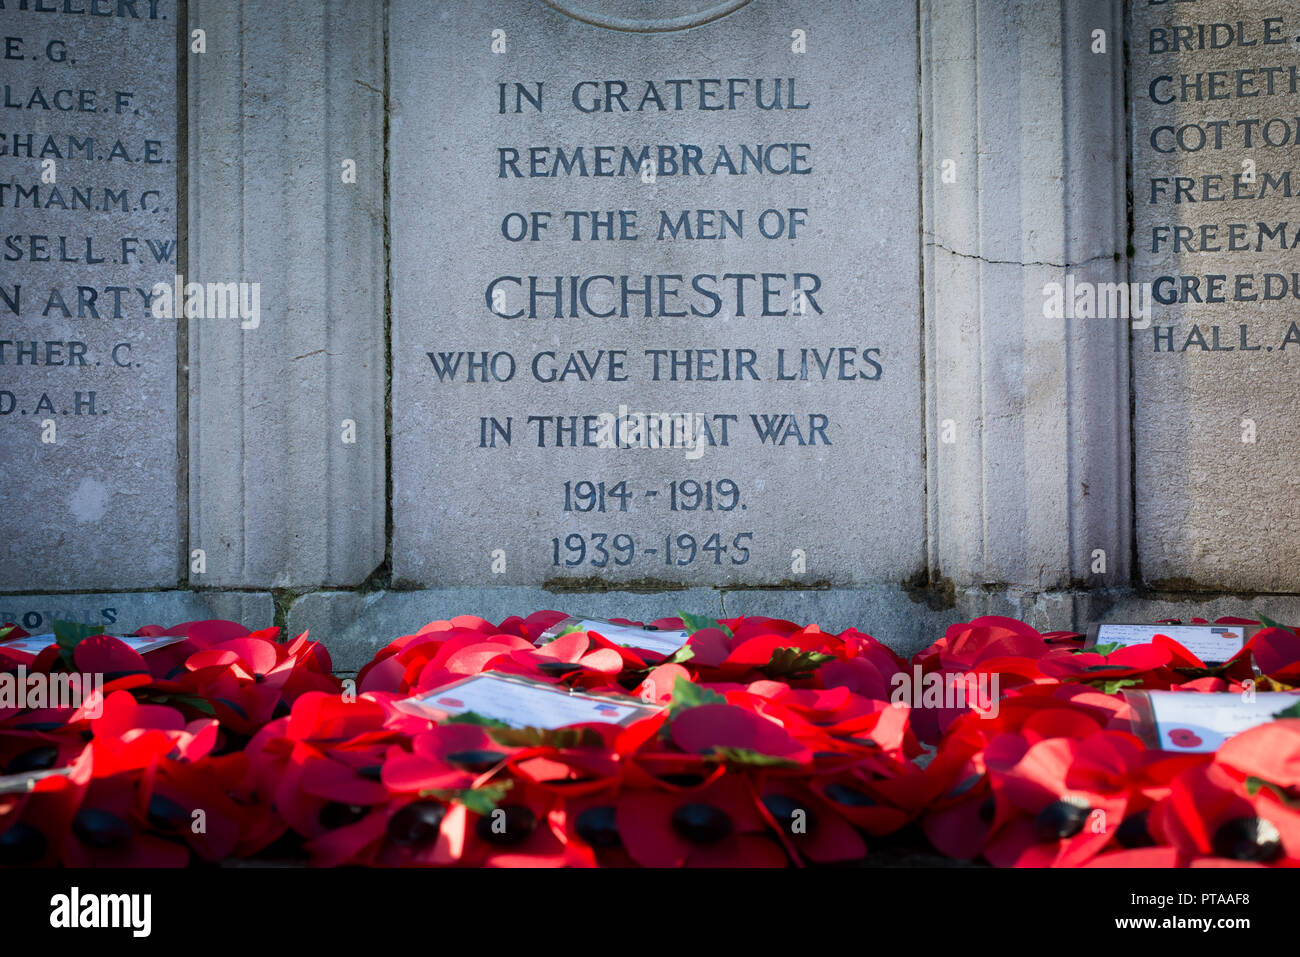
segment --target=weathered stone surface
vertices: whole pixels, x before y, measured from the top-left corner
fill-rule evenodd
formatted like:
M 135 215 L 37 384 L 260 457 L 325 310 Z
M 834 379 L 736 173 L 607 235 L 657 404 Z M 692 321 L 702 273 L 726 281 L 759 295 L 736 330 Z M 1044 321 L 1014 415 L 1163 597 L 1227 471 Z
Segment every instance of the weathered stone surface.
M 687 611 L 719 618 L 753 615 L 781 618 L 802 624 L 815 623 L 829 632 L 857 628 L 907 656 L 941 638 L 947 626 L 988 614 L 1016 617 L 1043 631 L 1084 629 L 1089 620 L 1073 594 L 974 589 L 959 591 L 933 606 L 896 586 L 809 590 L 744 589 L 731 591 L 701 588 L 654 593 L 615 591 L 596 593 L 552 592 L 535 588 L 507 586 L 487 589 L 459 588 L 361 593 L 346 591 L 312 592 L 297 599 L 288 612 L 287 632 L 294 636 L 306 630 L 328 647 L 338 671 L 356 671 L 394 638 L 413 633 L 428 622 L 469 614 L 494 622 L 544 609 L 594 617 L 651 620 Z
M 259 321 L 210 318 L 190 320 L 190 546 L 204 551 L 205 568 L 190 567 L 190 582 L 202 586 L 277 587 L 361 584 L 382 561 L 385 547 L 383 116 L 383 5 L 295 0 L 279 3 L 190 0 L 190 27 L 205 30 L 207 50 L 189 59 L 189 256 L 192 281 L 260 283 Z M 355 182 L 345 182 L 346 162 L 355 163 Z
M 10 223 L 0 287 L 0 467 L 10 479 L 0 517 L 0 590 L 29 594 L 2 600 L 14 614 L 126 615 L 134 626 L 247 608 L 270 623 L 268 593 L 90 593 L 90 589 L 317 587 L 289 615 L 333 646 L 345 671 L 429 619 L 473 612 L 494 619 L 550 606 L 593 615 L 764 614 L 869 632 L 904 653 L 924 647 L 954 621 L 1003 613 L 1050 631 L 1106 620 L 1255 614 L 1300 621 L 1295 597 L 1220 598 L 1210 592 L 1300 592 L 1300 512 L 1288 481 L 1296 461 L 1297 229 L 1300 18 L 1274 0 L 1171 2 L 922 0 L 916 11 L 897 3 L 551 0 L 373 4 L 191 0 L 182 26 L 172 0 L 95 15 L 5 4 L 0 23 L 23 51 L 4 63 L 10 129 L 0 152 L 0 213 Z M 152 319 L 140 293 L 178 273 L 197 283 L 258 283 L 258 318 Z M 600 426 L 626 413 L 703 414 L 713 443 L 696 450 L 600 447 Z M 393 591 L 353 593 L 385 556 L 385 202 L 392 206 Z M 1152 325 L 1104 310 L 1048 314 L 1046 290 L 1156 282 Z M 173 74 L 178 28 L 204 30 L 205 52 L 186 54 L 188 125 L 178 143 Z M 754 416 L 787 414 L 799 424 L 782 445 L 761 442 Z M 177 246 L 176 161 L 186 150 L 188 216 Z M 1132 162 L 1134 249 L 1126 260 L 1125 160 Z M 1124 103 L 1123 10 L 1131 10 L 1129 128 Z M 62 89 L 89 90 L 95 109 L 53 105 Z M 752 350 L 757 379 L 738 380 L 737 350 Z M 768 167 L 721 176 L 720 146 L 734 163 Z M 810 280 L 800 316 L 791 293 L 796 272 Z M 384 196 L 385 94 L 392 177 Z M 42 153 L 56 160 L 57 183 L 42 181 Z
M 804 623 L 816 623 L 824 630 L 837 632 L 851 627 L 863 631 L 907 657 L 939 639 L 950 625 L 987 615 L 1010 616 L 1024 621 L 1040 631 L 1071 630 L 1076 617 L 1075 603 L 1068 592 L 1031 593 L 1016 589 L 987 590 L 982 588 L 957 590 L 940 601 L 927 600 L 926 596 L 911 594 L 896 586 L 870 586 L 862 588 L 796 592 L 756 590 L 724 592 L 723 603 L 726 616 L 763 615 Z
M 0 286 L 0 474 L 4 475 L 4 501 L 0 513 L 0 588 L 17 590 L 157 587 L 175 585 L 181 576 L 177 457 L 177 322 L 151 316 L 147 298 L 157 282 L 171 282 L 176 263 L 177 29 L 175 0 L 153 4 L 101 5 L 111 15 L 90 15 L 88 4 L 8 4 L 0 11 L 6 126 L 0 151 L 0 214 L 6 239 Z
M 472 614 L 497 624 L 512 615 L 525 616 L 539 610 L 552 609 L 594 617 L 651 620 L 685 611 L 717 617 L 722 615 L 721 593 L 707 588 L 648 594 L 613 591 L 596 594 L 566 594 L 525 587 L 500 587 L 491 589 L 457 588 L 361 594 L 353 592 L 317 592 L 302 596 L 292 605 L 287 618 L 288 632 L 294 636 L 306 630 L 329 649 L 336 671 L 356 671 L 395 638 L 413 633 L 428 622 Z
M 1155 284 L 1153 326 L 1134 333 L 1135 433 L 1138 556 L 1144 579 L 1167 587 L 1292 592 L 1300 590 L 1300 512 L 1293 479 L 1300 446 L 1300 313 L 1300 275 L 1297 271 L 1300 132 L 1300 19 L 1294 5 L 1270 0 L 1210 0 L 1193 4 L 1134 4 L 1130 68 L 1134 115 L 1132 142 L 1135 280 Z
M 556 580 L 601 583 L 866 583 L 903 580 L 923 566 L 924 538 L 918 277 L 916 26 L 914 8 L 897 3 L 751 3 L 688 31 L 661 32 L 713 4 L 676 3 L 655 10 L 670 21 L 609 30 L 593 23 L 646 18 L 645 5 L 589 0 L 581 4 L 531 2 L 443 4 L 398 0 L 390 5 L 393 372 L 393 573 L 397 585 L 542 584 Z M 598 434 L 625 413 L 702 414 L 712 441 L 697 458 L 684 449 L 641 448 L 645 433 Z M 712 509 L 672 510 L 673 482 L 712 482 Z M 714 350 L 712 370 L 682 363 L 672 381 L 672 350 Z M 581 492 L 605 484 L 606 508 L 584 513 Z M 750 349 L 758 379 L 738 380 L 734 359 Z M 592 240 L 593 211 L 611 219 L 614 239 Z M 486 353 L 488 382 L 467 382 L 469 357 L 480 365 Z M 760 441 L 759 428 L 776 428 L 780 445 Z
M 187 621 L 217 619 L 236 621 L 254 631 L 274 624 L 276 610 L 270 592 L 200 592 L 176 590 L 159 592 L 25 595 L 0 596 L 0 623 L 14 622 L 32 634 L 48 632 L 56 619 L 103 627 L 108 634 L 128 634 L 145 625 L 171 626 Z
M 1131 551 L 1128 340 L 1125 321 L 1046 315 L 1044 290 L 1052 284 L 1122 282 L 1125 233 L 1123 22 L 1120 0 L 1043 0 L 1014 4 L 998 0 L 922 0 L 921 12 L 928 504 L 928 562 L 931 576 L 966 586 L 995 584 L 1039 590 L 1082 585 L 1100 587 L 1128 581 Z M 1103 32 L 1104 51 L 1095 52 L 1098 29 Z
M 1107 595 L 1103 594 L 1081 596 L 1078 601 L 1078 618 L 1080 630 L 1093 621 L 1105 621 L 1143 623 L 1172 619 L 1186 620 L 1201 618 L 1211 621 L 1221 617 L 1239 617 L 1253 619 L 1263 615 L 1275 621 L 1291 624 L 1300 622 L 1300 596 L 1260 596 L 1248 599 L 1233 596 L 1195 597 L 1152 596 L 1131 594 Z

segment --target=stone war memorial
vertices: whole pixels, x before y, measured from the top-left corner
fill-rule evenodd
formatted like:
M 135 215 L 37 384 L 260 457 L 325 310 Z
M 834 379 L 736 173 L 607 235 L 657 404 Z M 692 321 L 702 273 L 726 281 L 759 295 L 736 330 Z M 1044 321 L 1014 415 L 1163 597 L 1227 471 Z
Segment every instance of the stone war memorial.
M 1294 765 L 1300 742 L 1300 203 L 1300 7 L 1271 0 L 0 0 L 0 680 L 0 801 L 0 865 L 165 866 L 255 858 L 315 865 L 731 865 L 869 863 L 882 843 L 905 861 L 1032 866 L 1300 863 Z M 165 728 L 188 743 L 118 775 L 110 802 L 99 728 Z M 1092 789 L 1035 778 L 1040 745 L 1062 783 L 1104 748 L 1131 777 Z M 24 699 L 33 680 L 72 674 L 92 683 L 74 703 Z M 362 761 L 328 723 L 387 737 Z M 970 743 L 987 718 L 1021 750 Z M 252 836 L 239 809 L 259 804 L 274 823 Z

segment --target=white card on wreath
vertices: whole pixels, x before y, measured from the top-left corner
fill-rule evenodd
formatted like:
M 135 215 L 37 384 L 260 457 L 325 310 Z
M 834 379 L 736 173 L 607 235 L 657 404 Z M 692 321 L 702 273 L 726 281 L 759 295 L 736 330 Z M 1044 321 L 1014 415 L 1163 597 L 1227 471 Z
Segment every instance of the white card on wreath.
M 1117 644 L 1125 647 L 1151 643 L 1157 635 L 1164 635 L 1181 645 L 1207 664 L 1222 664 L 1238 653 L 1258 626 L 1232 625 L 1188 625 L 1099 623 L 1091 629 L 1086 646 Z
M 115 638 L 142 655 L 148 652 L 185 640 L 185 636 L 101 636 Z M 38 654 L 57 642 L 54 634 L 40 634 L 4 641 L 0 639 L 0 649 L 11 649 L 34 655 Z
M 689 640 L 690 632 L 684 629 L 658 629 L 651 626 L 637 626 L 621 624 L 599 619 L 569 617 L 558 622 L 541 635 L 537 642 L 538 646 L 551 641 L 563 634 L 577 630 L 596 632 L 614 644 L 627 648 L 648 650 L 667 656 L 680 649 Z
M 610 723 L 624 725 L 656 713 L 661 709 L 632 697 L 588 694 L 517 676 L 489 672 L 462 679 L 397 703 L 397 707 L 407 712 L 436 720 L 469 712 L 502 722 L 514 728 L 530 727 L 548 730 L 586 723 Z
M 1135 711 L 1135 731 L 1151 745 L 1165 751 L 1191 753 L 1211 753 L 1236 734 L 1274 720 L 1275 715 L 1300 701 L 1300 695 L 1284 692 L 1260 692 L 1248 696 L 1234 692 L 1124 691 L 1125 696 Z

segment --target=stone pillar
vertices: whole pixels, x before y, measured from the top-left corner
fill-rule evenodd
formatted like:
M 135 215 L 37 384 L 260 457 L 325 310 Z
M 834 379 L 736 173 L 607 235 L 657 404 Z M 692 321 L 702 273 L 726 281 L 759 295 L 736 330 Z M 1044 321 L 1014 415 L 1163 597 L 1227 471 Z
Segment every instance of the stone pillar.
M 190 550 L 203 549 L 207 569 L 189 575 L 194 585 L 237 587 L 358 585 L 383 561 L 385 550 L 385 425 L 384 4 L 300 0 L 278 3 L 190 0 L 189 28 L 204 31 L 206 52 L 189 54 L 189 281 L 260 283 L 260 322 L 205 317 L 189 321 Z M 355 162 L 355 182 L 344 181 L 346 161 Z
M 1123 4 L 1118 0 L 921 0 L 922 172 L 929 566 L 932 578 L 950 579 L 957 587 L 997 584 L 1036 590 L 1124 583 L 1130 574 L 1132 529 L 1130 478 L 1128 321 L 1117 318 L 1044 318 L 1045 284 L 1126 282 Z

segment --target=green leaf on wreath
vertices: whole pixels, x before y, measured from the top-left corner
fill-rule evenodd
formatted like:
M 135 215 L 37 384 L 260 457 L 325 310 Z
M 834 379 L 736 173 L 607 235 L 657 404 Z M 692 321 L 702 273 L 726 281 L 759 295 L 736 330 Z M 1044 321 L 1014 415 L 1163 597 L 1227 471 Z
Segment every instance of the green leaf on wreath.
M 493 728 L 510 728 L 511 726 L 505 722 L 478 714 L 472 711 L 468 711 L 446 718 L 442 723 L 447 724 L 465 724 Z
M 679 610 L 678 615 L 683 624 L 683 628 L 690 634 L 709 628 L 716 628 L 722 631 L 729 637 L 735 637 L 730 629 L 716 620 L 704 615 L 695 615 Z
M 783 648 L 774 649 L 768 664 L 758 669 L 769 679 L 789 679 L 809 677 L 812 671 L 824 663 L 835 659 L 833 655 L 815 651 L 807 651 L 796 648 Z
M 1138 678 L 1119 678 L 1121 679 L 1103 680 L 1095 686 L 1104 694 L 1115 694 L 1121 689 L 1127 687 L 1140 686 L 1143 682 Z
M 488 816 L 495 810 L 513 783 L 508 780 L 474 789 L 427 789 L 419 792 L 421 797 L 432 797 L 451 803 L 460 803 L 471 812 L 481 816 Z
M 1263 789 L 1267 789 L 1286 805 L 1290 807 L 1300 807 L 1300 797 L 1294 796 L 1280 786 L 1256 776 L 1248 776 L 1244 783 L 1248 795 L 1253 798 Z
M 670 664 L 682 664 L 694 658 L 694 649 L 688 645 L 684 645 L 670 655 L 659 663 L 659 665 Z
M 73 656 L 76 646 L 87 637 L 104 634 L 103 626 L 92 626 L 75 622 L 57 620 L 52 623 L 52 628 L 61 657 L 65 665 L 70 669 L 75 667 Z
M 1076 654 L 1098 654 L 1103 656 L 1107 656 L 1121 647 L 1122 643 L 1117 642 L 1098 644 L 1088 648 L 1073 649 L 1071 653 Z
M 798 763 L 789 759 L 766 754 L 750 749 L 735 747 L 715 747 L 710 756 L 716 757 L 729 764 L 736 765 L 762 767 L 797 767 Z
M 147 693 L 138 696 L 138 702 L 165 705 L 187 706 L 209 716 L 215 716 L 216 712 L 212 703 L 203 697 L 183 694 L 167 694 L 151 695 Z
M 726 704 L 725 697 L 690 681 L 678 675 L 675 681 L 669 706 L 669 719 L 675 717 L 683 711 L 706 704 Z
M 1208 677 L 1215 678 L 1224 677 L 1234 665 L 1230 660 L 1222 664 L 1203 668 L 1191 666 L 1177 666 L 1172 669 L 1184 678 L 1190 680 Z
M 553 636 L 548 637 L 544 640 L 539 642 L 537 646 L 541 647 L 551 643 L 559 638 L 575 632 L 583 632 L 587 630 L 579 623 L 575 623 L 566 627 Z
M 504 746 L 521 748 L 534 747 L 544 747 L 562 749 L 569 749 L 577 747 L 603 747 L 604 740 L 598 732 L 591 728 L 565 728 L 557 729 L 493 727 L 486 732 L 495 742 Z
M 1296 702 L 1284 709 L 1273 714 L 1273 719 L 1292 718 L 1300 718 L 1300 698 Z
M 1296 633 L 1296 629 L 1286 625 L 1277 622 L 1257 612 L 1256 613 L 1257 619 L 1265 626 L 1269 628 L 1276 628 Z

